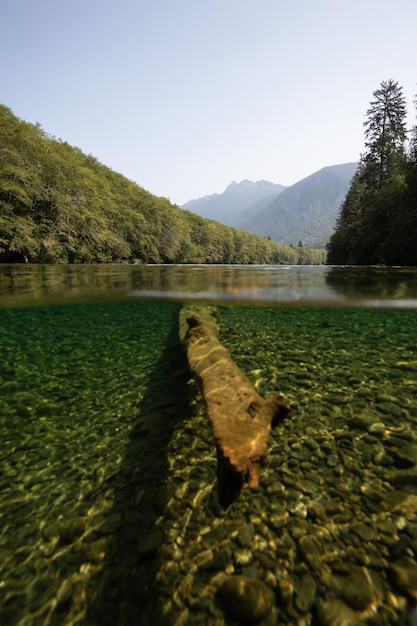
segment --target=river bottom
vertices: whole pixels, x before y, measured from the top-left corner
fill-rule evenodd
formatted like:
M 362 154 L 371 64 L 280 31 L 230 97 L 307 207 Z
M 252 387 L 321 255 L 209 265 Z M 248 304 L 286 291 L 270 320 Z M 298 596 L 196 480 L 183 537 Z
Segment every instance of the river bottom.
M 200 392 L 190 375 L 177 339 L 178 303 L 120 301 L 0 310 L 0 416 L 1 452 L 0 621 L 21 626 L 64 624 L 236 624 L 231 600 L 218 595 L 226 578 L 241 575 L 262 581 L 274 594 L 274 605 L 262 623 L 335 626 L 341 623 L 383 625 L 408 623 L 417 600 L 417 335 L 413 310 L 219 306 L 223 343 L 263 397 L 282 391 L 293 410 L 273 433 L 267 466 L 262 470 L 260 488 L 252 493 L 245 487 L 237 501 L 224 512 L 216 501 L 216 449 Z

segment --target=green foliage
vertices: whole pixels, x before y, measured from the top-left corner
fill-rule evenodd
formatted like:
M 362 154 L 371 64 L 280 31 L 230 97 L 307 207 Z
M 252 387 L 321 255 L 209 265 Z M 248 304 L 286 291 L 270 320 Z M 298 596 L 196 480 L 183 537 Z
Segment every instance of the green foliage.
M 404 122 L 406 114 L 405 103 L 401 89 L 395 81 L 381 82 L 381 88 L 374 92 L 375 98 L 367 112 L 368 118 L 365 124 L 366 151 L 362 158 L 340 211 L 336 231 L 331 238 L 328 248 L 328 262 L 334 264 L 384 264 L 417 265 L 417 256 L 415 245 L 417 230 L 417 184 L 416 131 L 414 127 L 408 156 L 405 150 L 406 131 Z
M 417 125 L 415 124 L 412 129 L 410 138 L 409 157 L 410 162 L 413 166 L 417 167 Z M 417 95 L 414 100 L 414 104 L 417 112 Z
M 382 82 L 380 88 L 373 92 L 374 100 L 370 103 L 370 107 L 367 112 L 367 119 L 364 124 L 365 128 L 365 139 L 366 153 L 363 159 L 366 165 L 364 173 L 369 187 L 377 191 L 381 190 L 392 174 L 396 172 L 405 162 L 405 151 L 404 146 L 406 139 L 406 129 L 405 125 L 406 109 L 405 100 L 398 83 L 391 79 Z
M 24 122 L 15 117 L 10 109 L 0 105 L 0 261 L 7 262 L 25 261 L 41 263 L 107 263 L 119 258 L 126 262 L 149 263 L 287 263 L 324 262 L 324 255 L 302 254 L 286 246 L 243 231 L 239 231 L 200 217 L 172 205 L 167 199 L 154 196 L 131 181 L 66 143 L 51 138 L 39 127 Z

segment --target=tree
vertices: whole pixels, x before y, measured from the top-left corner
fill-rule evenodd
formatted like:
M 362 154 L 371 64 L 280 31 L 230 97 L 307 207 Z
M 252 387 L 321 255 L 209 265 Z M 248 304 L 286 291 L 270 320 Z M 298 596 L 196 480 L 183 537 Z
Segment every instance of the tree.
M 364 179 L 364 164 L 360 162 L 357 170 L 353 177 L 344 201 L 341 206 L 339 215 L 336 225 L 336 232 L 333 234 L 327 247 L 328 251 L 328 255 L 327 259 L 328 263 L 349 263 L 354 262 L 357 247 L 363 234 L 365 222 L 365 208 L 368 203 L 367 194 L 367 189 Z
M 412 165 L 417 166 L 417 124 L 415 124 L 412 129 L 411 134 L 409 152 L 410 160 Z M 413 102 L 416 108 L 416 118 L 417 116 L 417 94 Z
M 370 108 L 366 111 L 367 119 L 364 123 L 365 129 L 365 143 L 366 151 L 364 156 L 365 174 L 368 185 L 376 191 L 380 191 L 390 176 L 396 173 L 405 166 L 405 155 L 406 127 L 405 123 L 406 113 L 406 103 L 400 86 L 394 80 L 382 81 L 380 88 L 373 92 L 374 99 L 370 104 Z
M 387 249 L 390 253 L 394 248 L 393 241 L 399 218 L 399 205 L 396 201 L 403 193 L 407 168 L 407 157 L 405 146 L 407 133 L 405 124 L 406 114 L 406 103 L 399 84 L 391 79 L 382 82 L 379 88 L 372 93 L 374 97 L 366 113 L 365 130 L 365 150 L 341 208 L 335 232 L 329 241 L 327 262 L 332 263 L 361 263 L 388 262 Z

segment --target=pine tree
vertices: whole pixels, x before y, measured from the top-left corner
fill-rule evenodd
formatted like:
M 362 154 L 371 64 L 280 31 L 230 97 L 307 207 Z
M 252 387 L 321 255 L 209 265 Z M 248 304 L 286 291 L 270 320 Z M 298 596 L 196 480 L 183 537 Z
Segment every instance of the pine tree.
M 407 163 L 405 144 L 407 132 L 405 124 L 406 112 L 406 105 L 402 90 L 398 83 L 390 79 L 381 83 L 380 88 L 373 92 L 374 99 L 366 113 L 365 130 L 365 152 L 361 157 L 357 172 L 353 178 L 344 202 L 341 207 L 336 230 L 328 244 L 328 263 L 358 263 L 369 261 L 372 251 L 377 248 L 379 238 L 385 237 L 385 231 L 388 226 L 389 214 L 395 209 L 391 206 L 392 186 L 396 187 L 401 181 L 399 174 L 405 174 Z M 391 202 L 384 202 L 389 195 Z
M 364 122 L 365 130 L 365 143 L 366 151 L 363 159 L 365 167 L 365 179 L 368 186 L 375 191 L 380 191 L 389 178 L 404 168 L 406 160 L 405 152 L 406 130 L 405 120 L 406 116 L 406 103 L 401 88 L 396 81 L 391 79 L 381 82 L 380 88 L 373 92 L 374 100 L 370 102 L 370 107 L 366 114 L 368 119 Z
M 412 165 L 417 166 L 417 125 L 414 125 L 411 132 L 409 151 L 409 157 Z M 417 116 L 417 94 L 413 102 L 416 108 L 416 118 Z

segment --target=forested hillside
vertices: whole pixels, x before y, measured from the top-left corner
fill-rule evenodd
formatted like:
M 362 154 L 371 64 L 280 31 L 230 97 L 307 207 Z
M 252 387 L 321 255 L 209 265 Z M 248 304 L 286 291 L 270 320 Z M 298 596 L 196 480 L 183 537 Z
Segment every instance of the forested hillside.
M 156 197 L 131 181 L 66 143 L 50 137 L 40 127 L 19 120 L 7 106 L 0 105 L 0 262 L 70 263 L 87 263 L 108 262 L 118 259 L 130 262 L 151 263 L 256 263 L 315 264 L 325 262 L 321 251 L 290 247 L 200 217 L 174 206 L 165 198 Z
M 253 211 L 248 218 L 234 225 L 262 236 L 269 236 L 276 241 L 296 244 L 300 241 L 306 246 L 325 248 L 333 232 L 339 208 L 345 197 L 346 193 L 356 169 L 356 163 L 344 163 L 323 168 L 291 186 L 265 204 L 263 208 Z
M 365 128 L 365 150 L 341 209 L 336 228 L 328 247 L 328 262 L 334 264 L 364 264 L 417 265 L 417 126 L 412 128 L 409 138 L 406 126 L 407 109 L 402 89 L 393 79 L 382 82 L 379 88 L 373 92 L 374 99 L 371 103 L 366 115 Z

